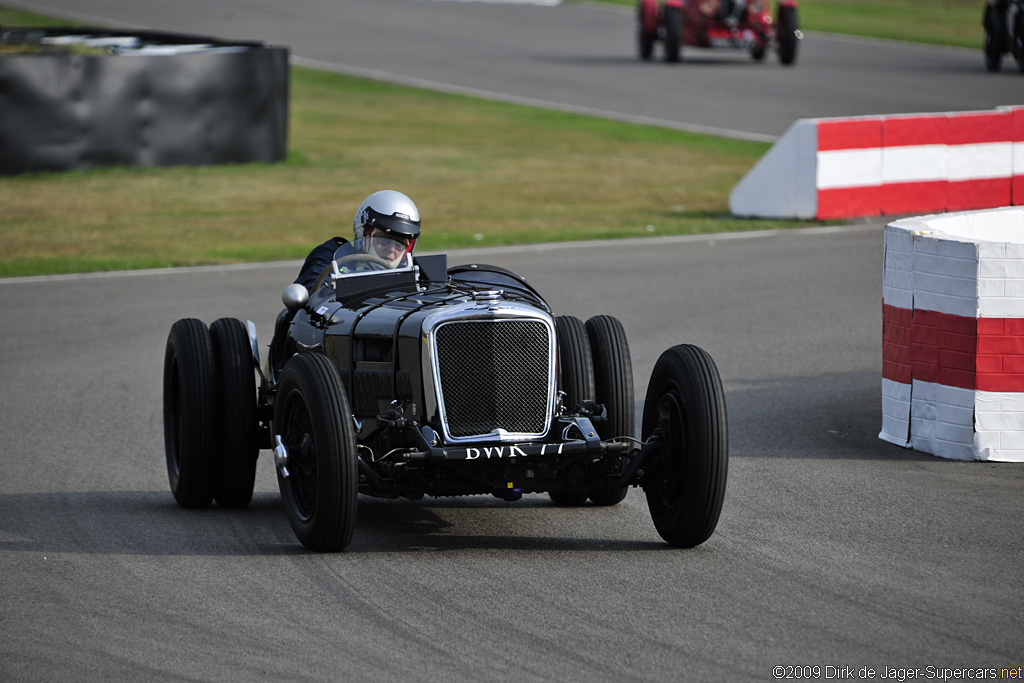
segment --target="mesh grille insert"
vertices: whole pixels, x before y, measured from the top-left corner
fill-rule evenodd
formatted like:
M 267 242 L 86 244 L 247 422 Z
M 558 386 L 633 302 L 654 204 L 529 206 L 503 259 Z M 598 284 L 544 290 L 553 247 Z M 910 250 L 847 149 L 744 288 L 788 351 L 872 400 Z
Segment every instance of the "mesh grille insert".
M 451 437 L 467 437 L 488 434 L 498 428 L 514 433 L 543 434 L 548 418 L 549 356 L 550 342 L 548 328 L 543 322 L 534 320 L 459 321 L 442 325 L 436 332 L 438 371 L 443 399 L 441 409 Z

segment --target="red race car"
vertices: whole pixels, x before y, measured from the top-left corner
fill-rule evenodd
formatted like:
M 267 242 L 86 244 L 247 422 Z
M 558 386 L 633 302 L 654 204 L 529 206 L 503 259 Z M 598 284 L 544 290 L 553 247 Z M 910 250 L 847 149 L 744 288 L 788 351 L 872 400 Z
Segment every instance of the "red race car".
M 797 0 L 779 0 L 777 14 L 773 19 L 770 0 L 643 0 L 639 0 L 637 19 L 637 33 L 639 58 L 646 61 L 652 59 L 655 41 L 663 41 L 665 62 L 678 62 L 681 58 L 683 44 L 705 48 L 729 47 L 749 50 L 754 61 L 762 61 L 769 46 L 776 46 L 781 64 L 791 65 L 795 62 L 798 42 L 802 37 L 798 24 Z

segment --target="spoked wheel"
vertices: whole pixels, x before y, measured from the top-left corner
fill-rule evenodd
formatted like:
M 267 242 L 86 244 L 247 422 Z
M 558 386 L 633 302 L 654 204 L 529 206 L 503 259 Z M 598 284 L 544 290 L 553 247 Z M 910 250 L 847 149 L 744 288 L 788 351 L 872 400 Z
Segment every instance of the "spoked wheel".
M 215 383 L 215 369 L 213 352 L 208 329 L 202 321 L 190 318 L 177 321 L 171 328 L 166 345 L 163 378 L 163 399 L 165 450 L 170 488 L 178 505 L 188 508 L 198 508 L 208 506 L 212 500 L 217 472 L 215 434 L 215 421 L 213 410 Z
M 259 452 L 257 443 L 258 427 L 253 355 L 245 325 L 237 319 L 221 318 L 210 325 L 210 333 L 216 369 L 215 410 L 220 426 L 217 443 L 218 458 L 220 466 L 213 495 L 219 505 L 226 507 L 244 507 L 251 501 Z
M 796 61 L 798 43 L 797 32 L 799 28 L 797 10 L 791 6 L 781 6 L 778 12 L 778 22 L 779 60 L 784 65 L 792 65 Z
M 643 415 L 642 434 L 645 441 L 657 430 L 664 443 L 642 482 L 654 524 L 662 538 L 671 545 L 688 548 L 701 544 L 711 536 L 718 522 L 725 494 L 728 457 L 728 427 L 724 393 L 718 371 L 710 355 L 695 345 L 679 345 L 665 351 L 655 365 L 646 395 Z
M 282 463 L 280 452 L 277 474 L 286 515 L 299 541 L 309 549 L 322 552 L 342 551 L 349 543 L 354 530 L 358 495 L 358 465 L 355 435 L 347 396 L 336 369 L 325 356 L 313 353 L 295 355 L 287 362 L 281 374 L 275 410 L 274 431 L 280 436 L 287 453 L 286 461 Z
M 573 412 L 579 404 L 586 400 L 595 400 L 596 395 L 593 360 L 585 324 L 579 319 L 572 316 L 558 316 L 556 320 L 556 336 L 558 341 L 559 377 L 559 389 L 565 393 L 564 402 L 567 409 Z M 549 491 L 549 496 L 556 505 L 566 507 L 575 507 L 585 503 L 589 494 L 586 490 Z
M 682 46 L 683 20 L 681 9 L 674 6 L 666 6 L 664 10 L 665 38 L 665 61 L 669 63 L 676 63 L 681 60 Z
M 602 440 L 618 437 L 635 437 L 634 394 L 631 358 L 625 331 L 620 321 L 612 316 L 601 315 L 588 319 L 586 326 L 594 363 L 596 401 L 605 405 L 608 419 L 595 425 Z M 629 487 L 593 489 L 589 496 L 593 503 L 604 506 L 617 504 L 625 498 Z

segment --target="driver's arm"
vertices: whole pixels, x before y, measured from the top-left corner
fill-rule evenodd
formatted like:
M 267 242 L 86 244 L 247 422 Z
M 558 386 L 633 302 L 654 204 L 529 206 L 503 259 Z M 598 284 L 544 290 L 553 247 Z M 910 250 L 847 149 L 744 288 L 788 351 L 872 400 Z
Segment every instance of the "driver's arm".
M 313 249 L 306 258 L 298 276 L 294 282 L 302 285 L 310 290 L 322 272 L 331 265 L 335 251 L 348 241 L 341 237 L 334 237 Z

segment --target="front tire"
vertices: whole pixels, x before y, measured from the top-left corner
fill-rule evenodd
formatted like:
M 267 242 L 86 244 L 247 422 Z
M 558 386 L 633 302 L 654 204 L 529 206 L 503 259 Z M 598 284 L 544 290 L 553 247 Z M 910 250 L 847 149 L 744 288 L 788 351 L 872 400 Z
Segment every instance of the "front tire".
M 355 436 L 348 399 L 337 370 L 325 356 L 313 353 L 303 353 L 292 357 L 285 365 L 278 383 L 274 428 L 288 450 L 287 478 L 278 467 L 278 479 L 286 515 L 299 541 L 310 550 L 321 552 L 341 551 L 350 543 L 355 526 L 358 492 L 358 460 Z
M 690 548 L 701 544 L 711 536 L 717 525 L 725 495 L 728 459 L 728 430 L 726 406 L 720 376 L 712 358 L 703 350 L 693 345 L 679 345 L 666 350 L 656 363 L 648 386 L 643 413 L 642 435 L 645 442 L 657 430 L 663 440 L 662 449 L 642 481 L 655 527 L 666 542 L 677 547 Z
M 216 411 L 220 425 L 217 447 L 219 463 L 218 480 L 213 493 L 218 505 L 225 507 L 246 507 L 250 502 L 253 494 L 258 454 L 258 426 L 253 354 L 245 325 L 237 319 L 221 318 L 210 325 L 210 333 L 216 368 Z
M 217 471 L 215 441 L 215 419 L 213 413 L 215 382 L 215 364 L 210 336 L 206 324 L 196 318 L 180 319 L 171 328 L 165 349 L 163 381 L 163 399 L 165 450 L 170 489 L 179 506 L 187 508 L 201 508 L 209 505 L 213 496 Z
M 620 321 L 612 316 L 598 315 L 585 322 L 594 362 L 596 401 L 605 405 L 607 416 L 606 420 L 595 425 L 602 440 L 619 437 L 635 438 L 635 406 L 631 357 L 625 331 Z M 593 489 L 589 497 L 594 504 L 602 506 L 616 505 L 625 498 L 629 487 Z
M 797 10 L 791 6 L 781 6 L 778 12 L 778 23 L 779 59 L 782 65 L 791 65 L 795 63 L 797 55 L 797 47 L 798 43 L 797 32 L 799 28 Z

